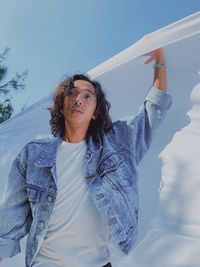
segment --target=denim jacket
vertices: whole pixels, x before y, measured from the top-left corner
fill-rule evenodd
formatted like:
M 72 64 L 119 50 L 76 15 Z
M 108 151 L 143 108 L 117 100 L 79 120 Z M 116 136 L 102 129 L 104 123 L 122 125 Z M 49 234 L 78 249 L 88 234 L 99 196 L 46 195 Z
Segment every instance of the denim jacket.
M 97 143 L 90 137 L 87 143 L 85 174 L 85 182 L 93 200 L 103 219 L 113 239 L 125 255 L 128 253 L 135 242 L 137 237 L 138 207 L 137 166 L 145 153 L 149 148 L 154 130 L 159 126 L 172 102 L 170 95 L 156 88 L 152 87 L 136 116 L 130 116 L 125 119 L 117 121 L 113 123 L 113 129 L 102 136 Z M 12 257 L 21 251 L 20 246 L 20 239 L 28 234 L 26 245 L 26 266 L 30 267 L 43 242 L 48 226 L 49 221 L 54 205 L 57 193 L 56 158 L 56 151 L 61 139 L 56 137 L 37 140 L 34 140 L 26 144 L 13 162 L 3 196 L 3 200 L 0 207 L 0 256 L 5 257 Z

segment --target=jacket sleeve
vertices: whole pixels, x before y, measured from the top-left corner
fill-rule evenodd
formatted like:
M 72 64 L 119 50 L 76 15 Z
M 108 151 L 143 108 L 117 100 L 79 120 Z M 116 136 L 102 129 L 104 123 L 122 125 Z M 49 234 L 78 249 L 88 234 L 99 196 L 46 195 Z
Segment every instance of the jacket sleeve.
M 30 206 L 27 198 L 25 177 L 26 175 L 26 160 L 27 158 L 26 149 L 23 149 L 19 155 L 15 159 L 12 163 L 7 182 L 0 205 L 0 256 L 4 258 L 13 256 L 21 252 L 20 245 L 20 239 L 24 237 L 28 232 L 30 228 L 32 217 L 31 218 Z
M 129 116 L 120 121 L 119 122 L 119 128 L 121 128 L 121 134 L 120 132 L 121 137 L 118 135 L 119 140 L 124 140 L 124 144 L 127 150 L 132 154 L 135 159 L 137 165 L 139 163 L 148 149 L 150 145 L 154 132 L 160 125 L 164 119 L 166 115 L 166 111 L 168 110 L 172 103 L 172 99 L 170 95 L 163 91 L 157 88 L 152 87 L 146 97 L 145 100 L 140 107 L 138 113 L 134 116 Z

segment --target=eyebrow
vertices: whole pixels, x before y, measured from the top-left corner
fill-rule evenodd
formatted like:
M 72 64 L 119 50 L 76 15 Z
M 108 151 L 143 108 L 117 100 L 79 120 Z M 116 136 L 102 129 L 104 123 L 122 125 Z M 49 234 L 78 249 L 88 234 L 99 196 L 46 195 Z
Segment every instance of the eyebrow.
M 84 88 L 83 90 L 82 88 L 82 91 L 86 91 L 94 95 L 96 95 L 92 90 L 88 88 Z M 73 88 L 77 89 L 78 88 L 74 86 Z

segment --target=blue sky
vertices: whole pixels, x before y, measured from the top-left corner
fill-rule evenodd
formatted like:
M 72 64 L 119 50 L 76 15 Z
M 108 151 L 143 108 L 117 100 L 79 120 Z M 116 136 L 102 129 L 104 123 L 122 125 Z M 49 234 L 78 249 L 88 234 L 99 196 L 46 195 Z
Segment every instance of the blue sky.
M 24 104 L 30 105 L 49 94 L 54 89 L 64 74 L 71 74 L 75 72 L 85 72 L 89 70 L 113 56 L 129 46 L 147 34 L 194 13 L 200 10 L 200 1 L 196 0 L 175 0 L 171 1 L 149 0 L 5 0 L 1 0 L 0 33 L 1 31 L 0 52 L 7 46 L 11 49 L 6 62 L 9 67 L 8 79 L 13 76 L 17 72 L 22 72 L 27 69 L 30 71 L 26 80 L 26 89 L 21 92 L 12 94 L 12 100 L 15 113 L 19 112 Z

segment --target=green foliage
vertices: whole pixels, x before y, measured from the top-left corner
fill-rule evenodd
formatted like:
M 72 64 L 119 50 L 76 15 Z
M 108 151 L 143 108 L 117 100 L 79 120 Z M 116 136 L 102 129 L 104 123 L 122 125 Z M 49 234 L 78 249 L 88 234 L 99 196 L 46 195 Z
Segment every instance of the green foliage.
M 0 123 L 10 118 L 11 114 L 12 116 L 13 108 L 11 102 L 11 93 L 13 89 L 16 90 L 24 89 L 25 87 L 24 81 L 28 73 L 28 71 L 23 72 L 22 74 L 16 73 L 15 77 L 10 80 L 6 81 L 8 82 L 3 82 L 6 76 L 8 70 L 7 66 L 4 65 L 4 61 L 6 60 L 6 56 L 8 53 L 10 49 L 6 48 L 0 55 Z
M 9 99 L 6 100 L 2 103 L 0 103 L 0 123 L 1 123 L 6 120 L 9 119 L 13 111 L 13 109 Z

